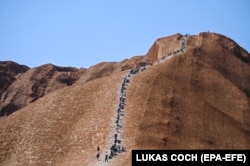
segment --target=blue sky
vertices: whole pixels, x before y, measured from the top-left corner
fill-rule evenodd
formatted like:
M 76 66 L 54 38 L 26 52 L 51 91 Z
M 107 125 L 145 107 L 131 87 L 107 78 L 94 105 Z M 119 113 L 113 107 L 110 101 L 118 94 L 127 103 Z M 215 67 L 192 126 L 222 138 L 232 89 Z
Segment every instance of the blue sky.
M 174 34 L 179 32 L 183 34 L 187 33 L 194 34 L 205 31 L 217 32 L 226 35 L 234 40 L 249 52 L 250 50 L 250 26 L 249 22 L 250 10 L 250 1 L 246 0 L 211 0 L 207 1 L 195 0 L 107 0 L 0 0 L 0 61 L 6 60 L 10 60 L 33 67 L 48 63 L 50 63 L 61 66 L 88 67 L 103 61 L 119 61 L 137 55 L 142 55 L 146 54 L 148 50 L 157 38 Z

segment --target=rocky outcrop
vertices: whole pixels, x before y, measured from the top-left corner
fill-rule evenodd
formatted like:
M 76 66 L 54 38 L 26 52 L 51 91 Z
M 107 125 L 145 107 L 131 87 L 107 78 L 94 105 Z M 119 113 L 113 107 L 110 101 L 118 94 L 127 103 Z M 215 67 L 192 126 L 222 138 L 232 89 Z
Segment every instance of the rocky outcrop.
M 143 59 L 143 56 L 135 56 L 129 59 L 126 59 L 120 62 L 102 62 L 96 65 L 92 66 L 88 69 L 87 70 L 85 74 L 83 75 L 82 76 L 80 80 L 82 81 L 80 82 L 87 82 L 97 78 L 100 78 L 111 75 L 112 73 L 127 70 L 133 68 L 135 64 Z
M 93 66 L 88 69 L 79 69 L 71 67 L 61 67 L 50 64 L 48 64 L 33 68 L 30 69 L 26 66 L 18 64 L 14 62 L 0 62 L 0 77 L 1 81 L 0 86 L 1 86 L 0 91 L 1 100 L 0 101 L 0 116 L 7 116 L 21 108 L 40 98 L 49 93 L 64 87 L 66 86 L 70 86 L 77 82 L 87 82 L 95 79 L 100 78 L 111 75 L 112 73 L 129 69 L 133 68 L 136 62 L 141 60 L 144 56 L 135 56 L 130 59 L 126 59 L 120 62 L 103 62 Z
M 236 42 L 229 38 L 221 34 L 205 32 L 204 32 L 197 35 L 192 35 L 189 40 L 188 42 L 189 48 L 195 47 L 196 49 L 200 49 L 206 47 L 211 47 L 216 50 L 221 49 L 220 51 L 222 51 L 224 55 L 228 53 L 233 54 L 243 61 L 247 63 L 250 63 L 250 59 L 249 54 L 245 49 L 240 47 Z M 153 63 L 161 59 L 166 56 L 170 53 L 172 53 L 177 50 L 180 46 L 181 37 L 189 34 L 182 35 L 178 33 L 177 34 L 170 36 L 157 39 L 151 47 L 146 55 L 143 59 L 147 61 L 149 61 Z
M 4 93 L 14 80 L 21 74 L 26 72 L 26 71 L 30 68 L 24 65 L 20 65 L 14 62 L 8 61 L 0 61 L 0 98 L 2 98 L 3 93 Z
M 128 125 L 125 129 L 123 135 L 129 135 L 129 133 L 137 133 L 127 141 L 137 140 L 130 144 L 127 148 L 150 149 L 249 149 L 250 137 L 249 133 L 250 131 L 250 98 L 249 94 L 250 76 L 249 53 L 232 40 L 222 35 L 213 33 L 200 33 L 202 34 L 190 36 L 187 42 L 187 47 L 185 52 L 170 58 L 163 63 L 156 65 L 132 79 L 128 93 L 130 104 L 128 102 L 127 111 L 132 113 L 127 115 L 125 120 Z M 144 86 L 138 87 L 138 82 L 144 83 Z M 150 51 L 148 56 L 153 55 Z
M 49 64 L 30 69 L 23 74 L 19 73 L 14 80 L 2 94 L 0 105 L 1 110 L 0 111 L 0 116 L 8 115 L 25 106 L 43 96 L 51 92 L 64 87 L 69 86 L 73 84 L 79 80 L 80 76 L 84 74 L 85 69 L 78 69 L 70 67 L 62 67 L 56 66 Z M 2 79 L 2 74 L 1 77 Z
M 165 56 L 172 52 L 173 52 L 179 49 L 181 44 L 180 42 L 182 38 L 182 35 L 178 33 L 176 34 L 171 36 L 159 38 L 155 41 L 144 58 L 143 60 L 145 61 L 149 61 L 149 62 L 153 63 L 161 59 Z

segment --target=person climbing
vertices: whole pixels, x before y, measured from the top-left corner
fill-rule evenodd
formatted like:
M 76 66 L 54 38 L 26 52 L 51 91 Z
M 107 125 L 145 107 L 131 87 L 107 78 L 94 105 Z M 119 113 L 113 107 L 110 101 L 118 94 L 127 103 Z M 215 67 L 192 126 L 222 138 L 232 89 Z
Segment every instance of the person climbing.
M 111 149 L 111 152 L 110 155 L 112 159 L 114 157 L 114 153 L 113 149 Z
M 120 144 L 119 145 L 118 143 L 117 148 L 118 153 L 121 153 L 122 152 L 122 148 Z
M 115 135 L 115 140 L 114 142 L 116 145 L 117 141 L 117 132 Z
M 98 162 L 99 160 L 100 154 L 98 150 L 98 152 L 96 156 Z
M 126 149 L 123 145 L 122 148 L 122 152 L 126 152 Z
M 97 150 L 99 153 L 100 149 L 100 148 L 101 147 L 97 146 Z
M 105 154 L 105 162 L 108 162 L 108 157 L 109 159 L 108 153 L 107 151 Z

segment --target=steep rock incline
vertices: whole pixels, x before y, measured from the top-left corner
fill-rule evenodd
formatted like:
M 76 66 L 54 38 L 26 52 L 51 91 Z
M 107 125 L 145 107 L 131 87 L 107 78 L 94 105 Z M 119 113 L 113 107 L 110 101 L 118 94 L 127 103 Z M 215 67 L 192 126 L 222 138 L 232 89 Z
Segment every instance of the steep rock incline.
M 152 67 L 132 78 L 130 86 L 128 90 L 126 114 L 123 136 L 127 136 L 127 143 L 126 148 L 131 149 L 135 148 L 142 149 L 250 149 L 250 98 L 249 94 L 250 86 L 250 66 L 248 62 L 249 55 L 244 49 L 238 48 L 237 44 L 225 37 L 217 34 L 213 34 L 201 33 L 200 35 L 192 36 L 188 39 L 186 52 L 172 57 L 163 63 Z M 131 159 L 129 154 L 123 154 L 124 164 Z M 234 49 L 239 50 L 242 55 L 236 55 Z M 241 56 L 245 57 L 244 60 Z
M 185 51 L 169 57 L 161 63 L 154 65 L 131 77 L 129 85 L 126 91 L 125 115 L 122 120 L 122 129 L 121 133 L 122 143 L 128 151 L 115 157 L 109 165 L 131 165 L 131 149 L 250 149 L 250 94 L 250 69 L 248 52 L 241 48 L 233 41 L 221 35 L 212 33 L 202 33 L 188 38 Z M 0 121 L 0 164 L 5 165 L 14 165 L 18 163 L 22 165 L 98 165 L 99 163 L 96 159 L 96 145 L 101 147 L 101 160 L 106 150 L 112 145 L 116 113 L 119 101 L 119 93 L 124 76 L 128 74 L 129 70 L 112 72 L 109 76 L 85 82 L 79 82 L 70 87 L 66 87 L 51 93 L 36 101 L 19 111 Z M 164 54 L 158 55 L 158 49 L 154 48 L 154 43 L 144 60 L 154 63 L 175 50 L 179 49 L 182 35 L 173 35 L 173 40 L 176 49 L 168 50 L 167 45 L 172 41 L 164 37 L 160 41 L 167 41 L 168 44 L 161 43 L 161 46 L 166 47 Z
M 17 163 L 20 165 L 56 165 L 60 166 L 65 165 L 88 165 L 92 166 L 97 163 L 95 158 L 96 152 L 96 146 L 100 145 L 102 157 L 105 152 L 102 150 L 107 149 L 113 140 L 113 129 L 119 94 L 120 85 L 125 72 L 119 72 L 109 76 L 84 83 L 77 83 L 72 86 L 63 88 L 47 95 L 17 112 L 0 121 L 0 161 L 1 165 L 14 165 Z
M 153 63 L 161 59 L 170 53 L 175 51 L 179 49 L 180 47 L 180 42 L 182 38 L 182 35 L 178 33 L 172 36 L 164 37 L 157 39 L 151 47 L 146 55 L 143 60 L 145 61 L 149 61 Z
M 129 59 L 126 59 L 120 62 L 102 62 L 96 65 L 92 66 L 88 69 L 87 70 L 85 74 L 81 76 L 80 82 L 87 82 L 93 80 L 97 78 L 101 78 L 107 76 L 108 76 L 117 71 L 122 71 L 130 69 L 134 67 L 136 63 L 137 62 L 142 60 L 143 56 L 135 56 Z
M 17 79 L 14 81 L 12 83 L 5 92 L 0 103 L 0 116 L 8 115 L 23 107 L 50 92 L 54 91 L 63 87 L 71 85 L 78 81 L 80 77 L 85 71 L 83 68 L 79 70 L 75 68 L 69 67 L 60 67 L 49 64 L 38 67 L 29 70 L 23 74 L 19 75 Z

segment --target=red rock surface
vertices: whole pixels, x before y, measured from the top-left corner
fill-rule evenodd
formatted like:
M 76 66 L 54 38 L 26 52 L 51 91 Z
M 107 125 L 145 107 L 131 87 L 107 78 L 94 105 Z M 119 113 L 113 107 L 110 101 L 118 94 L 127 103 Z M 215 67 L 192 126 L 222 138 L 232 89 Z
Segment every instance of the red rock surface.
M 2 95 L 16 78 L 21 74 L 25 72 L 29 69 L 28 67 L 24 65 L 20 65 L 14 62 L 8 61 L 0 61 L 0 97 L 1 99 Z
M 0 117 L 9 115 L 14 112 L 49 93 L 64 87 L 72 85 L 78 81 L 83 82 L 87 82 L 95 79 L 100 78 L 111 75 L 112 73 L 129 69 L 131 69 L 137 61 L 142 59 L 142 56 L 135 56 L 130 59 L 126 59 L 121 62 L 103 62 L 93 66 L 88 69 L 79 69 L 71 67 L 62 67 L 49 64 L 44 65 L 37 67 L 29 69 L 28 67 L 11 62 L 4 62 L 0 63 L 0 75 L 1 83 L 0 94 L 1 98 L 0 105 Z
M 111 75 L 113 73 L 126 70 L 133 68 L 136 62 L 142 60 L 143 56 L 135 56 L 129 59 L 126 59 L 120 62 L 102 62 L 96 65 L 92 66 L 88 69 L 87 70 L 85 74 L 83 75 L 82 76 L 80 80 L 82 81 L 80 82 L 85 82 L 90 81 L 97 78 L 100 78 Z
M 1 88 L 2 92 L 2 96 L 0 104 L 0 115 L 3 116 L 8 115 L 25 106 L 50 92 L 54 91 L 63 87 L 71 85 L 78 81 L 80 77 L 85 71 L 84 69 L 79 70 L 75 68 L 69 67 L 60 67 L 49 64 L 30 69 L 23 73 L 19 73 L 13 81 L 9 84 L 7 88 Z M 17 69 L 17 71 L 21 72 L 23 70 Z M 8 69 L 11 67 L 6 67 L 3 69 Z M 7 73 L 9 78 L 11 76 Z M 2 79 L 3 72 L 1 76 Z M 4 74 L 6 74 L 5 70 Z
M 127 152 L 120 154 L 109 162 L 109 165 L 131 165 L 131 149 L 250 149 L 250 72 L 250 57 L 249 53 L 232 40 L 222 35 L 211 33 L 201 33 L 189 37 L 185 51 L 168 58 L 162 63 L 154 65 L 132 77 L 127 90 L 127 98 L 123 120 L 121 137 L 123 145 L 127 148 Z M 119 93 L 124 75 L 128 74 L 129 70 L 118 68 L 113 67 L 109 68 L 107 64 L 103 63 L 97 65 L 109 74 L 99 74 L 103 78 L 88 79 L 77 82 L 71 86 L 65 87 L 48 94 L 9 116 L 0 120 L 0 161 L 1 165 L 55 165 L 100 165 L 102 161 L 96 161 L 96 145 L 101 146 L 101 159 L 103 159 L 104 152 L 110 147 L 114 131 L 114 124 L 119 98 Z M 158 39 L 153 45 L 143 60 L 155 62 L 179 48 L 182 36 L 178 34 L 169 37 Z M 171 40 L 173 42 L 170 48 Z

